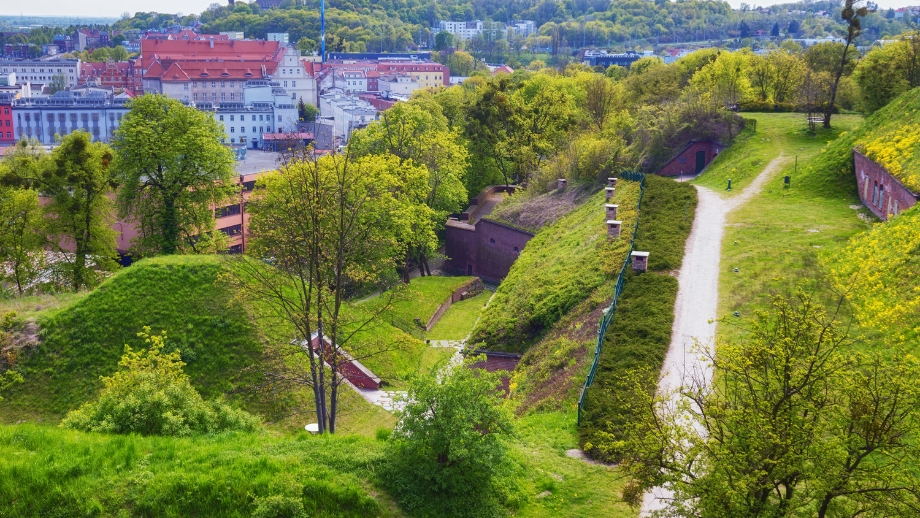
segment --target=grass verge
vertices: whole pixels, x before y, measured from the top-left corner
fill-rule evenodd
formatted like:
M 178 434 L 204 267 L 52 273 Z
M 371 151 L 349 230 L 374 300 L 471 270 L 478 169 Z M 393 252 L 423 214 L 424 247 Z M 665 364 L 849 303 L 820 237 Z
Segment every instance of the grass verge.
M 493 292 L 484 290 L 482 293 L 468 299 L 454 303 L 426 335 L 426 338 L 434 340 L 461 340 L 467 337 Z

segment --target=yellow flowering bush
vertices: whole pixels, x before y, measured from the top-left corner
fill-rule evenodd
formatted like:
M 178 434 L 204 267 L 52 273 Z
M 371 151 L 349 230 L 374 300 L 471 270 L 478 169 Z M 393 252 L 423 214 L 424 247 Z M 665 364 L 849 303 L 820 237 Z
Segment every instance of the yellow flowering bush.
M 910 189 L 916 192 L 920 190 L 920 157 L 916 156 L 920 146 L 920 123 L 909 123 L 873 133 L 863 144 L 866 156 L 885 167 L 888 171 Z
M 886 332 L 895 343 L 902 343 L 920 337 L 920 246 L 920 205 L 891 219 L 886 223 L 877 225 L 871 230 L 853 237 L 842 252 L 826 259 L 834 281 L 838 289 L 847 293 L 857 309 L 857 316 L 861 325 Z

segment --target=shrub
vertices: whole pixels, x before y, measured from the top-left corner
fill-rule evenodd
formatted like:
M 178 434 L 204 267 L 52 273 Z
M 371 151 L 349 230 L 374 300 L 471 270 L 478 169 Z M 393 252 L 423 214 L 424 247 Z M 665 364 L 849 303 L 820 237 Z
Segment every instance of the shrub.
M 232 408 L 221 402 L 205 402 L 194 388 L 184 371 L 179 350 L 163 354 L 167 334 L 152 335 L 148 326 L 139 335 L 150 348 L 134 352 L 127 344 L 119 365 L 123 368 L 111 376 L 102 378 L 104 386 L 97 400 L 83 405 L 78 409 L 69 413 L 60 425 L 78 430 L 127 434 L 187 436 L 202 433 L 213 433 L 232 430 L 251 431 L 257 427 L 257 419 L 244 411 Z
M 252 518 L 306 518 L 307 515 L 304 509 L 303 503 L 300 499 L 278 495 L 273 495 L 268 497 L 255 499 L 256 509 L 252 514 Z
M 383 480 L 406 509 L 424 516 L 484 516 L 501 514 L 502 490 L 502 475 L 510 468 L 503 437 L 511 433 L 511 419 L 500 398 L 498 390 L 500 374 L 472 368 L 467 365 L 457 368 L 440 380 L 430 377 L 414 378 L 404 399 L 405 406 L 399 413 L 400 420 L 388 445 L 388 460 Z

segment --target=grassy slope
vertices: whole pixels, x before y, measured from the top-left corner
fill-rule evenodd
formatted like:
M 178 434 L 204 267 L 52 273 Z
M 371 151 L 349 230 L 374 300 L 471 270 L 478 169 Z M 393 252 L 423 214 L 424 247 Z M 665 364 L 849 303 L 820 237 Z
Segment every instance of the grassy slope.
M 261 434 L 235 434 L 212 437 L 180 438 L 121 436 L 77 432 L 44 426 L 26 425 L 0 427 L 0 502 L 0 517 L 37 516 L 207 516 L 246 517 L 254 511 L 259 497 L 281 495 L 301 499 L 309 516 L 398 516 L 391 502 L 372 487 L 374 468 L 381 460 L 381 443 L 358 437 L 312 437 L 303 432 L 292 440 Z
M 604 208 L 604 195 L 602 191 L 590 197 L 577 209 L 569 213 L 556 222 L 543 228 L 526 246 L 502 283 L 472 334 L 471 342 L 493 350 L 525 352 L 548 329 L 594 290 L 618 273 L 629 244 L 629 239 L 607 240 Z M 635 222 L 635 207 L 639 189 L 637 183 L 620 181 L 614 202 L 620 205 L 618 219 L 623 221 L 624 235 L 628 235 Z
M 193 384 L 207 399 L 232 392 L 250 385 L 257 378 L 244 369 L 261 363 L 260 329 L 253 328 L 245 310 L 219 279 L 223 266 L 215 256 L 179 256 L 147 259 L 121 271 L 89 294 L 48 297 L 15 302 L 15 307 L 40 323 L 42 343 L 18 365 L 26 381 L 12 389 L 0 406 L 0 422 L 32 421 L 57 422 L 64 414 L 94 396 L 102 385 L 98 377 L 115 372 L 125 344 L 142 346 L 135 335 L 146 324 L 156 331 L 166 330 L 169 337 L 168 347 L 180 349 Z M 427 351 L 424 343 L 382 320 L 356 338 L 360 340 L 391 340 L 404 346 L 365 362 L 383 378 L 401 380 L 418 371 L 430 372 L 446 361 L 445 355 Z M 469 278 L 426 277 L 414 280 L 389 312 L 410 322 L 417 313 L 426 320 L 450 293 Z M 236 396 L 248 409 L 262 413 L 283 428 L 301 429 L 307 418 L 300 414 L 285 418 L 274 414 L 289 415 L 295 407 L 309 406 L 310 396 L 304 391 L 269 395 L 265 402 L 255 396 Z M 372 434 L 376 427 L 395 424 L 391 415 L 343 391 L 342 430 Z
M 670 343 L 678 284 L 673 272 L 681 268 L 686 240 L 692 227 L 697 201 L 696 191 L 690 185 L 650 175 L 641 209 L 640 223 L 636 238 L 636 250 L 649 251 L 649 271 L 642 274 L 629 272 L 613 319 L 605 334 L 603 347 L 593 385 L 588 390 L 579 431 L 581 445 L 594 457 L 613 461 L 617 458 L 616 447 L 610 443 L 611 437 L 618 440 L 621 428 L 629 424 L 629 414 L 619 405 L 617 397 L 625 388 L 622 384 L 625 373 L 635 370 L 646 370 L 648 390 L 653 390 Z
M 858 203 L 852 177 L 831 167 L 831 163 L 846 164 L 846 157 L 816 158 L 823 146 L 843 131 L 850 130 L 862 120 L 857 116 L 835 116 L 833 131 L 819 130 L 816 136 L 809 136 L 804 118 L 799 114 L 747 114 L 758 121 L 756 134 L 746 141 L 736 142 L 736 156 L 746 156 L 764 152 L 764 142 L 770 142 L 769 152 L 762 158 L 767 162 L 782 152 L 788 157 L 798 155 L 798 171 L 796 175 L 794 161 L 789 161 L 765 187 L 762 192 L 728 216 L 722 251 L 718 314 L 725 317 L 739 310 L 741 318 L 727 317 L 727 323 L 718 327 L 719 338 L 735 339 L 745 335 L 746 323 L 756 310 L 765 308 L 772 294 L 790 292 L 798 284 L 814 287 L 827 286 L 826 271 L 819 266 L 819 256 L 837 254 L 848 238 L 868 227 L 849 206 Z M 709 168 L 694 182 L 711 186 L 714 177 L 732 164 L 724 163 L 719 167 Z M 783 189 L 783 175 L 792 175 L 791 188 Z M 838 142 L 828 146 L 846 154 L 847 146 Z
M 493 293 L 489 291 L 485 291 L 471 298 L 454 303 L 430 331 L 426 334 L 426 338 L 437 340 L 460 340 L 466 338 L 474 324 L 479 317 L 482 309 L 489 300 Z
M 144 326 L 151 326 L 155 333 L 165 329 L 169 336 L 167 347 L 180 349 L 188 373 L 197 389 L 207 398 L 228 392 L 251 381 L 241 370 L 258 361 L 260 354 L 257 332 L 249 323 L 244 309 L 232 301 L 232 297 L 217 281 L 222 267 L 215 258 L 196 256 L 144 260 L 118 274 L 84 297 L 77 297 L 72 305 L 37 315 L 42 342 L 19 366 L 26 382 L 10 391 L 8 399 L 0 404 L 0 419 L 7 422 L 23 419 L 56 420 L 94 395 L 102 385 L 98 377 L 115 372 L 125 344 L 140 347 L 136 334 Z

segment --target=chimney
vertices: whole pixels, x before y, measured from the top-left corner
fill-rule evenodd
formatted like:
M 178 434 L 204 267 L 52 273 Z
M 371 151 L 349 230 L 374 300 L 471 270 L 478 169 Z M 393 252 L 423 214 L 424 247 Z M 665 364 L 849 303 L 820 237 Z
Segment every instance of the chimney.
M 567 179 L 558 179 L 557 182 L 557 190 L 560 191 L 564 191 L 566 187 L 567 183 Z
M 614 204 L 605 204 L 606 214 L 606 218 L 609 220 L 615 220 L 617 217 L 618 209 L 618 205 Z
M 617 238 L 620 234 L 622 222 L 618 220 L 609 220 L 605 223 L 607 223 L 608 232 L 607 235 L 608 239 Z
M 606 200 L 610 200 L 614 195 L 615 191 L 615 187 L 607 187 L 605 188 L 606 196 Z
M 214 49 L 214 38 L 212 35 L 209 39 L 210 48 Z
M 649 252 L 634 251 L 631 253 L 632 261 L 632 270 L 639 272 L 643 272 L 647 271 L 648 263 Z
M 608 187 L 614 187 L 616 186 L 617 178 L 608 178 Z

